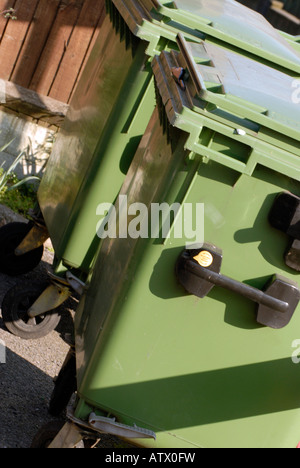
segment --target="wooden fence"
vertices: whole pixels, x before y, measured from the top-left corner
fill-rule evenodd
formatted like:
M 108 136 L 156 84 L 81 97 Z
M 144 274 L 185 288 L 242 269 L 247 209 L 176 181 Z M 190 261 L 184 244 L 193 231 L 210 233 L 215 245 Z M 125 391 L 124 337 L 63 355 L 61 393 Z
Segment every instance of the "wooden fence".
M 47 96 L 64 103 L 69 102 L 83 67 L 89 55 L 104 17 L 104 0 L 0 0 L 0 13 L 14 7 L 16 20 L 8 19 L 2 14 L 0 18 L 0 79 L 10 81 L 25 88 L 35 91 L 41 95 Z

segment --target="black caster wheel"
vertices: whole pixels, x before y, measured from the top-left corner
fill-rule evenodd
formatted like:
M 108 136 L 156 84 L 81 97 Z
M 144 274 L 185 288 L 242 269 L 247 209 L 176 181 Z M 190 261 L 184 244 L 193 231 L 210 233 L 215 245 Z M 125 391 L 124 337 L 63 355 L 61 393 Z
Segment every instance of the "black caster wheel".
M 30 283 L 23 283 L 15 286 L 8 291 L 5 296 L 2 303 L 2 318 L 7 329 L 13 334 L 19 337 L 27 340 L 32 339 L 37 339 L 45 336 L 56 328 L 60 321 L 61 317 L 57 310 L 50 311 L 42 315 L 32 318 L 28 317 L 28 310 L 40 296 L 47 286 L 43 285 L 33 285 Z

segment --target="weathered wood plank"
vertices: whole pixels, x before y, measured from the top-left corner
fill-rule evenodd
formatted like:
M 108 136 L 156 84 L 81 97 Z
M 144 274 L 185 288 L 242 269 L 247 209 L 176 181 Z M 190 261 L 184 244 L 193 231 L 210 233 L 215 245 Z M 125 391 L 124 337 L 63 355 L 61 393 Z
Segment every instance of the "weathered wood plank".
M 59 99 L 68 103 L 75 83 L 80 72 L 81 65 L 84 61 L 96 28 L 105 7 L 105 3 L 104 0 L 86 0 L 79 16 L 78 21 L 73 31 L 53 83 L 50 90 L 49 95 L 55 99 Z
M 0 51 L 1 74 L 1 78 L 9 80 L 13 72 L 16 61 L 22 48 L 22 46 L 27 34 L 29 26 L 39 0 L 17 0 L 15 7 L 17 19 L 16 21 L 9 20 L 4 35 L 1 42 Z
M 81 10 L 81 5 L 77 3 L 71 3 L 67 5 L 63 4 L 59 7 L 57 16 L 53 25 L 35 72 L 31 81 L 29 87 L 41 94 L 48 95 L 60 64 L 62 60 L 71 36 L 73 29 Z
M 13 72 L 10 78 L 12 81 L 24 87 L 29 87 L 32 78 L 46 42 L 52 27 L 53 22 L 56 16 L 60 2 L 60 0 L 39 0 L 37 7 L 29 27 L 27 35 L 18 58 Z
M 11 9 L 9 8 L 14 8 L 14 6 L 16 2 L 16 0 L 0 0 L 0 43 L 2 39 L 2 38 L 9 20 L 5 18 L 4 14 L 1 14 L 5 11 Z
M 22 87 L 11 82 L 0 79 L 0 89 L 3 90 L 5 94 L 0 105 L 2 108 L 6 108 L 37 119 L 42 120 L 55 125 L 60 125 L 62 121 L 63 121 L 68 109 L 68 105 L 66 104 L 48 97 L 40 95 L 34 91 Z
M 41 94 L 50 96 L 57 100 L 68 103 L 97 36 L 105 15 L 104 6 L 105 0 L 0 0 L 0 9 L 16 8 L 17 21 L 8 20 L 0 15 L 0 78 L 11 81 L 23 87 L 34 90 Z
M 101 10 L 100 16 L 97 24 L 95 28 L 86 54 L 79 70 L 78 69 L 78 74 L 75 82 L 74 83 L 72 91 L 70 96 L 69 101 L 71 100 L 75 90 L 77 84 L 80 79 L 85 66 L 89 58 L 91 52 L 94 46 L 101 28 L 103 22 L 105 18 L 106 14 L 105 5 L 105 1 L 103 7 Z

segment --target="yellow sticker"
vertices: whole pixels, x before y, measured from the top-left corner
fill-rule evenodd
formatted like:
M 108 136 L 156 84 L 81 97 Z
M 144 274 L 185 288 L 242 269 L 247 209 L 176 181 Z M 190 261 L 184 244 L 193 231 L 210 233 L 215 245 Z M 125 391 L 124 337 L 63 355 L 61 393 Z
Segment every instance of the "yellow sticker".
M 211 253 L 207 251 L 201 251 L 198 255 L 194 257 L 194 261 L 195 259 L 199 264 L 201 266 L 206 268 L 210 266 L 213 262 L 213 257 Z

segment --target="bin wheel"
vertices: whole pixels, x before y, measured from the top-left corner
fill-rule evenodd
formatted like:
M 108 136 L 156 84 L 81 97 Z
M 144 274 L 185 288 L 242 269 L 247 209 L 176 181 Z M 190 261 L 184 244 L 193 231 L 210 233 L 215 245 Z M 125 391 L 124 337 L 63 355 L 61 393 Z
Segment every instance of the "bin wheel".
M 43 254 L 43 245 L 21 256 L 16 256 L 14 252 L 16 248 L 22 241 L 31 229 L 32 225 L 31 223 L 13 222 L 8 224 L 7 224 L 0 228 L 0 270 L 1 272 L 10 276 L 15 276 L 23 274 L 33 270 L 41 261 Z
M 33 285 L 30 283 L 24 283 L 13 286 L 5 295 L 2 304 L 2 318 L 7 329 L 13 334 L 24 339 L 35 339 L 43 337 L 55 329 L 59 323 L 61 318 L 57 310 L 50 311 L 34 318 L 30 318 L 27 313 L 28 310 L 31 306 L 38 298 L 45 289 L 46 285 Z
M 77 387 L 76 372 L 76 359 L 74 353 L 70 353 L 66 361 L 61 369 L 59 374 L 55 382 L 55 386 L 51 398 L 48 411 L 53 416 L 58 416 L 64 411 L 68 404 Z
M 43 426 L 34 437 L 31 444 L 30 448 L 48 448 L 51 443 L 62 429 L 65 423 L 64 421 L 51 421 Z M 82 441 L 77 444 L 75 448 L 85 448 L 84 442 Z

